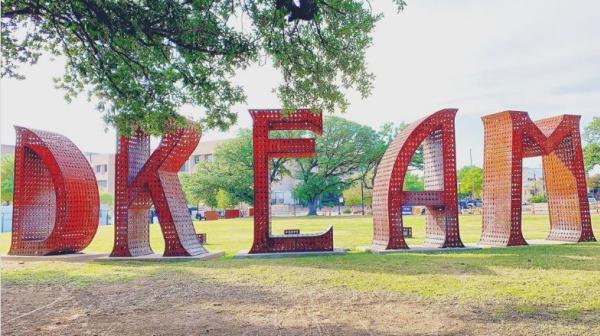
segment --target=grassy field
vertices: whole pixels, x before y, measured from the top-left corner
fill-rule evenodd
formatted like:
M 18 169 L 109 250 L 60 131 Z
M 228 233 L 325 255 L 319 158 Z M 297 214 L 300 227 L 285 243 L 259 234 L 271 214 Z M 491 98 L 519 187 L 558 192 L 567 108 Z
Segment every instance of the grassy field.
M 238 260 L 231 258 L 236 252 L 250 248 L 253 224 L 249 218 L 196 223 L 197 232 L 207 232 L 208 248 L 212 251 L 224 250 L 227 257 L 205 262 L 118 262 L 114 261 L 81 263 L 47 262 L 24 263 L 5 262 L 2 271 L 3 332 L 26 333 L 31 330 L 52 334 L 68 333 L 85 321 L 85 326 L 100 333 L 108 329 L 123 334 L 158 333 L 185 333 L 194 324 L 212 334 L 369 334 L 488 334 L 600 334 L 600 243 L 593 243 L 484 249 L 479 251 L 436 254 L 373 255 L 357 251 L 356 247 L 369 245 L 372 234 L 372 219 L 368 217 L 274 218 L 273 233 L 280 233 L 285 228 L 300 228 L 303 232 L 318 232 L 333 224 L 335 246 L 353 249 L 348 255 L 282 259 Z M 547 233 L 548 220 L 546 216 L 526 216 L 523 221 L 525 239 L 543 239 Z M 461 216 L 461 237 L 465 243 L 476 243 L 479 239 L 481 218 L 477 216 Z M 101 227 L 87 252 L 110 252 L 112 245 L 113 226 Z M 119 317 L 104 321 L 100 317 L 115 309 L 114 304 L 103 306 L 106 298 L 120 299 L 128 296 L 133 310 L 123 311 Z M 149 296 L 169 307 L 185 307 L 165 325 L 155 314 L 158 307 L 148 301 Z M 410 246 L 422 243 L 424 235 L 424 217 L 406 217 L 406 225 L 413 227 L 415 238 L 407 240 Z M 52 303 L 52 307 L 63 307 L 59 314 L 49 309 L 42 318 L 23 317 L 37 300 L 40 305 Z M 50 288 L 66 293 L 76 301 L 75 309 L 62 302 L 53 303 Z M 152 248 L 158 253 L 163 249 L 159 225 L 151 225 Z M 6 253 L 11 236 L 4 234 L 0 236 L 1 252 Z M 600 215 L 593 217 L 594 231 L 600 235 Z M 125 319 L 135 312 L 136 323 Z M 116 328 L 113 323 L 120 318 L 125 320 Z M 281 302 L 287 297 L 294 297 L 293 301 Z

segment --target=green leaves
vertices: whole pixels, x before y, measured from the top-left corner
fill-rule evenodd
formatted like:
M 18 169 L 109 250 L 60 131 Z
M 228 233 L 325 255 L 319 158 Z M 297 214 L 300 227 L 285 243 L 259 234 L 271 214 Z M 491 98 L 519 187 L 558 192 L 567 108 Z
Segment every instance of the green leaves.
M 5 155 L 1 157 L 0 170 L 0 179 L 1 177 L 0 188 L 1 192 L 0 195 L 0 199 L 1 203 L 8 202 L 12 203 L 13 199 L 14 175 L 14 155 Z
M 465 166 L 458 171 L 458 175 L 459 193 L 465 195 L 469 195 L 477 199 L 481 198 L 482 189 L 483 185 L 483 172 L 482 168 L 475 166 Z
M 584 130 L 584 134 L 583 138 L 587 144 L 585 145 L 583 153 L 584 157 L 585 167 L 586 171 L 589 171 L 593 169 L 595 165 L 600 165 L 600 117 L 595 117 L 590 124 L 586 126 Z
M 55 85 L 65 91 L 67 101 L 85 90 L 98 101 L 97 109 L 103 113 L 105 121 L 126 135 L 139 128 L 150 134 L 159 135 L 165 132 L 163 125 L 167 122 L 184 123 L 178 112 L 183 105 L 196 106 L 198 118 L 204 128 L 226 129 L 236 122 L 238 116 L 231 111 L 232 106 L 246 101 L 243 89 L 231 81 L 236 71 L 257 62 L 260 54 L 268 57 L 275 68 L 281 71 L 283 80 L 275 89 L 285 110 L 305 107 L 326 111 L 344 111 L 348 105 L 345 95 L 346 90 L 355 89 L 364 97 L 371 93 L 373 75 L 366 69 L 365 52 L 372 42 L 370 33 L 381 16 L 371 11 L 368 1 L 350 0 L 314 0 L 316 10 L 304 19 L 288 22 L 286 8 L 277 9 L 276 0 L 220 1 L 205 0 L 185 1 L 149 0 L 132 2 L 115 0 L 45 1 L 9 0 L 3 2 L 2 23 L 2 76 L 19 78 L 18 65 L 24 63 L 34 64 L 42 52 L 65 55 L 67 61 L 64 75 Z M 394 0 L 401 10 L 404 6 L 404 1 Z

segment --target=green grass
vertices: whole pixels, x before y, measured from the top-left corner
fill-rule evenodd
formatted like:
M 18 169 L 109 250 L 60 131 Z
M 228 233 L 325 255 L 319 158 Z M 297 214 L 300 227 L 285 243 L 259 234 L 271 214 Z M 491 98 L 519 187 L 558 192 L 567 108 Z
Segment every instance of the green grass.
M 209 250 L 226 252 L 226 258 L 202 262 L 121 262 L 115 261 L 80 263 L 44 262 L 2 270 L 2 284 L 63 284 L 77 286 L 128 281 L 142 277 L 166 277 L 180 275 L 215 283 L 243 283 L 264 286 L 281 285 L 296 289 L 312 286 L 319 288 L 346 288 L 364 292 L 389 292 L 413 295 L 434 302 L 451 302 L 458 305 L 491 306 L 498 315 L 517 313 L 528 316 L 543 312 L 565 320 L 600 314 L 600 243 L 593 243 L 484 249 L 479 251 L 433 254 L 374 255 L 357 251 L 356 247 L 369 245 L 372 237 L 372 219 L 368 217 L 299 217 L 295 218 L 274 218 L 273 233 L 280 233 L 285 228 L 300 228 L 303 233 L 323 231 L 330 224 L 334 225 L 335 246 L 354 249 L 347 255 L 297 258 L 236 260 L 231 255 L 250 247 L 252 238 L 252 222 L 249 218 L 196 223 L 196 232 L 207 232 Z M 524 236 L 528 239 L 542 239 L 547 235 L 548 216 L 526 216 L 523 220 Z M 480 236 L 481 216 L 460 216 L 461 235 L 465 243 L 476 243 Z M 85 251 L 92 252 L 110 252 L 112 245 L 113 226 L 100 228 L 95 239 Z M 424 236 L 424 218 L 420 216 L 405 217 L 405 225 L 413 227 L 415 237 L 408 240 L 409 245 L 422 243 Z M 159 225 L 151 225 L 151 242 L 155 252 L 162 252 L 163 246 Z M 0 239 L 0 251 L 6 254 L 10 238 L 9 234 L 1 234 Z M 600 235 L 600 216 L 593 215 L 594 231 Z

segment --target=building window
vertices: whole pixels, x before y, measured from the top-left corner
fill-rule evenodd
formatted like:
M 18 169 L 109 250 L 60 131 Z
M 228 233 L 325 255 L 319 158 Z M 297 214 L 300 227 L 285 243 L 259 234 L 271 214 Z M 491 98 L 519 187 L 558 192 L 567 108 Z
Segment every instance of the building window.
M 279 204 L 284 204 L 285 199 L 284 198 L 284 192 L 272 192 L 271 195 L 271 203 L 272 205 Z
M 205 160 L 208 161 L 212 161 L 213 159 L 213 155 L 211 154 L 206 154 L 205 156 Z
M 108 188 L 108 184 L 107 180 L 99 180 L 97 181 L 98 187 L 98 188 L 104 190 L 102 189 L 106 189 Z
M 106 173 L 108 170 L 108 166 L 105 164 L 101 165 L 96 165 L 95 168 L 95 172 L 98 173 Z
M 194 155 L 194 163 L 197 164 L 201 161 L 201 155 Z

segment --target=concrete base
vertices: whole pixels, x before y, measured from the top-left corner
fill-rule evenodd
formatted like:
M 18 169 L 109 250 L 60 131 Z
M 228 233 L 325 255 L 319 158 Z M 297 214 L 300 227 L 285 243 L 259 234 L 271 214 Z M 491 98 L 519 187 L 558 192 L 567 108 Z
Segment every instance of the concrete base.
M 2 261 L 53 261 L 76 262 L 89 261 L 104 257 L 108 255 L 107 253 L 73 253 L 71 254 L 49 255 L 23 256 L 21 255 L 3 255 L 0 257 Z
M 210 252 L 199 255 L 191 256 L 172 256 L 168 257 L 161 255 L 157 254 L 153 254 L 141 256 L 131 257 L 113 257 L 105 256 L 101 258 L 95 259 L 95 261 L 176 261 L 209 260 L 218 258 L 224 256 L 225 252 L 223 251 L 219 251 L 215 252 Z
M 480 245 L 484 248 L 506 248 L 523 247 L 534 246 L 555 245 L 576 244 L 580 242 L 568 241 L 562 241 L 550 240 L 538 239 L 536 240 L 527 240 L 528 245 L 507 246 L 503 245 Z
M 576 242 L 566 241 L 546 240 L 529 240 L 526 242 L 530 245 L 558 245 L 571 244 L 575 244 L 579 242 Z
M 420 245 L 412 246 L 408 249 L 400 249 L 386 250 L 379 247 L 369 246 L 358 247 L 360 251 L 373 253 L 376 254 L 383 254 L 406 253 L 434 253 L 457 252 L 479 250 L 483 247 L 476 245 L 466 245 L 462 248 L 442 248 L 434 246 Z
M 298 257 L 325 256 L 326 255 L 343 255 L 347 253 L 347 249 L 341 248 L 334 248 L 334 251 L 318 251 L 296 252 L 288 252 L 266 253 L 255 253 L 251 254 L 245 251 L 240 251 L 233 257 L 237 259 L 252 258 L 275 258 Z

